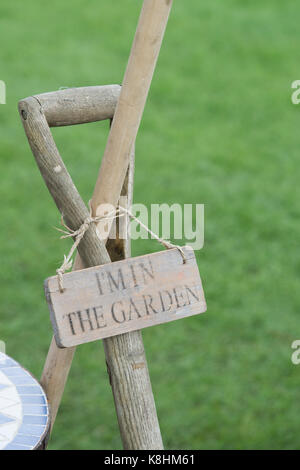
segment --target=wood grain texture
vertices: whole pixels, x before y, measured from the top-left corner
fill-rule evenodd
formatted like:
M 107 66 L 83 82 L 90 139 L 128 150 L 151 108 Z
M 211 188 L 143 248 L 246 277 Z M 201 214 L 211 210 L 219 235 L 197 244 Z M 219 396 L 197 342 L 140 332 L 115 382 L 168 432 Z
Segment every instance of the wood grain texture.
M 60 156 L 43 112 L 39 104 L 35 98 L 31 97 L 20 102 L 21 115 L 23 119 L 24 126 L 27 137 L 38 166 L 48 188 L 55 202 L 57 207 L 64 218 L 65 222 L 71 229 L 76 230 L 82 225 L 85 219 L 89 217 L 89 213 L 76 188 Z M 100 258 L 100 264 L 110 262 L 110 258 L 104 245 L 97 236 L 95 226 L 91 225 L 83 238 L 84 243 L 79 244 L 78 250 L 86 266 L 93 266 L 96 253 Z M 84 253 L 80 253 L 85 245 L 89 245 L 89 250 L 84 249 Z
M 125 449 L 162 449 L 163 447 L 144 349 L 140 331 L 121 335 L 103 341 L 108 371 L 112 388 L 122 440 Z M 58 208 L 63 215 L 67 224 L 74 229 L 78 228 L 87 216 L 88 212 L 61 159 L 39 102 L 32 97 L 19 102 L 19 110 L 28 140 L 42 175 L 53 198 Z M 99 241 L 96 232 L 95 227 L 91 226 L 80 243 L 78 250 L 85 266 L 91 266 L 111 262 L 104 244 Z M 63 383 L 66 379 L 74 350 L 67 356 L 58 355 L 52 342 L 49 358 L 49 363 L 53 365 L 56 372 L 61 370 Z M 59 368 L 58 363 L 62 357 L 64 361 L 63 367 Z M 55 393 L 56 385 L 53 380 L 52 392 Z M 43 379 L 47 379 L 46 373 Z
M 33 96 L 40 104 L 49 127 L 67 126 L 72 125 L 100 121 L 108 119 L 112 119 L 120 93 L 121 85 L 109 85 L 105 86 L 95 86 L 74 88 L 70 88 Z
M 205 312 L 206 308 L 205 300 L 196 260 L 192 247 L 183 247 L 187 262 L 183 263 L 182 257 L 178 249 L 174 249 L 128 259 L 100 266 L 65 274 L 64 279 L 64 293 L 59 290 L 57 275 L 45 280 L 45 292 L 51 315 L 51 319 L 58 347 L 69 347 L 168 322 Z
M 101 205 L 107 203 L 116 207 L 129 162 L 130 153 L 136 138 L 153 75 L 163 38 L 169 15 L 172 5 L 172 1 L 160 0 L 144 0 L 131 52 L 122 85 L 121 91 L 108 140 L 106 146 L 92 200 L 93 215 L 102 215 Z
M 57 346 L 54 336 L 53 336 L 44 366 L 40 382 L 46 394 L 50 404 L 51 420 L 51 426 L 50 433 L 53 428 L 61 401 L 73 359 L 76 348 L 70 348 L 62 349 Z

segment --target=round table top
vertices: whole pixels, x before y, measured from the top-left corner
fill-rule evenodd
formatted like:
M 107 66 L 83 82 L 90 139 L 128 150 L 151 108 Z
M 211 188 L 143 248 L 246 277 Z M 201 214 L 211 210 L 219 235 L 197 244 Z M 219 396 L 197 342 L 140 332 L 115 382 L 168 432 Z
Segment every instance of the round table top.
M 0 450 L 33 450 L 42 447 L 44 441 L 49 429 L 49 409 L 46 396 L 41 386 L 33 376 L 15 361 L 0 351 Z

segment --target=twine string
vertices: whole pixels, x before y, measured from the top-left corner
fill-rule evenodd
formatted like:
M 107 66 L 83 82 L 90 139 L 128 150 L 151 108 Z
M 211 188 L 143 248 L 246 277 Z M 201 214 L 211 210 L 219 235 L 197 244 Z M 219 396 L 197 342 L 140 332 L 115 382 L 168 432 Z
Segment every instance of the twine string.
M 143 228 L 155 239 L 167 249 L 176 248 L 179 250 L 181 255 L 183 259 L 183 263 L 186 263 L 186 258 L 183 250 L 181 246 L 179 245 L 172 244 L 172 243 L 162 238 L 161 238 L 156 234 L 147 226 L 140 220 L 136 217 L 128 210 L 120 206 L 119 206 L 121 210 L 122 210 L 129 215 L 129 217 L 133 219 Z
M 143 228 L 155 239 L 167 249 L 177 248 L 181 254 L 184 265 L 186 262 L 186 258 L 183 250 L 180 245 L 176 245 L 160 237 L 156 234 L 139 219 L 132 214 L 129 210 L 119 205 L 118 209 L 112 211 L 106 215 L 96 216 L 94 217 L 90 215 L 86 218 L 82 224 L 77 230 L 73 230 L 66 225 L 62 216 L 61 219 L 61 223 L 65 230 L 57 228 L 63 235 L 59 238 L 64 239 L 72 237 L 74 242 L 67 256 L 64 254 L 64 260 L 60 268 L 56 270 L 59 289 L 61 293 L 64 292 L 63 277 L 66 271 L 70 270 L 72 268 L 73 262 L 72 258 L 76 249 L 92 223 L 98 223 L 103 220 L 112 220 L 118 217 L 124 216 L 126 214 L 132 219 L 134 220 Z M 90 211 L 91 213 L 91 206 Z

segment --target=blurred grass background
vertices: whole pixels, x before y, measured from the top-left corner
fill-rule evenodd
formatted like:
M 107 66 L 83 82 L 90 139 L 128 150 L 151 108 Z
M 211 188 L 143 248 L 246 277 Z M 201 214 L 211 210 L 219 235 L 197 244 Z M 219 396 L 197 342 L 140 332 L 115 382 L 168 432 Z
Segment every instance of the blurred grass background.
M 299 368 L 291 363 L 291 342 L 299 337 L 299 285 L 300 261 L 295 253 L 300 235 L 299 212 L 299 109 L 291 103 L 291 82 L 299 78 L 299 12 L 295 1 L 226 0 L 175 0 L 137 142 L 135 203 L 205 203 L 205 246 L 197 255 L 209 310 L 203 315 L 145 330 L 143 335 L 165 448 L 196 449 L 299 449 Z M 7 104 L 0 106 L 0 174 L 1 222 L 0 245 L 0 339 L 7 343 L 7 352 L 39 378 L 51 339 L 51 326 L 43 292 L 43 279 L 54 273 L 70 244 L 61 241 L 53 227 L 59 224 L 59 216 L 34 163 L 17 112 L 17 100 L 33 94 L 69 87 L 121 83 L 142 1 L 128 0 L 109 2 L 103 0 L 41 1 L 2 0 L 0 7 L 0 78 L 7 84 Z M 101 343 L 92 343 L 78 348 L 50 444 L 50 449 L 103 449 L 122 448 Z M 74 180 L 86 201 L 90 198 L 107 136 L 108 123 L 56 129 L 53 136 Z M 153 241 L 138 241 L 133 244 L 133 255 L 139 255 L 159 249 Z

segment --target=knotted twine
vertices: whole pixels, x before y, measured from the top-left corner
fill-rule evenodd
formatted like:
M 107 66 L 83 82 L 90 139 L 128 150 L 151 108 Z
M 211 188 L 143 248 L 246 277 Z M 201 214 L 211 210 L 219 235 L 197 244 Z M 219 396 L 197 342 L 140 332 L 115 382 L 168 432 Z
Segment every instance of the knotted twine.
M 63 220 L 63 216 L 61 219 L 61 223 L 65 228 L 67 230 L 56 229 L 64 234 L 59 238 L 63 239 L 73 237 L 74 242 L 67 256 L 64 254 L 64 260 L 60 268 L 56 270 L 59 289 L 61 293 L 64 292 L 63 280 L 63 276 L 66 271 L 72 268 L 73 262 L 72 257 L 79 244 L 92 223 L 98 223 L 103 220 L 111 220 L 123 216 L 127 214 L 130 218 L 134 220 L 150 234 L 155 239 L 167 249 L 177 248 L 181 254 L 184 265 L 186 262 L 186 258 L 183 250 L 180 245 L 176 245 L 160 237 L 156 234 L 147 226 L 127 209 L 119 205 L 118 209 L 112 211 L 106 215 L 98 216 L 94 217 L 90 215 L 86 218 L 81 226 L 77 230 L 73 230 L 66 225 Z

